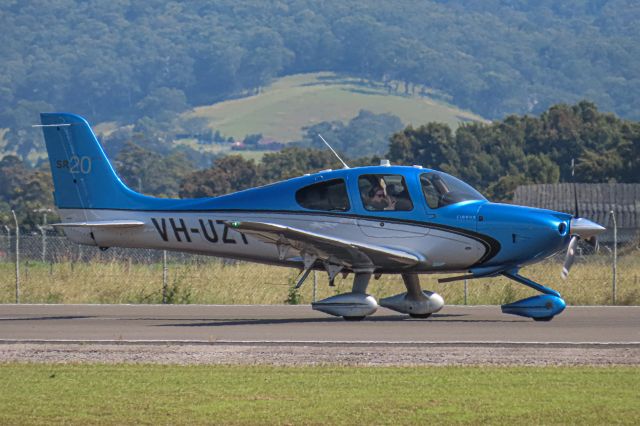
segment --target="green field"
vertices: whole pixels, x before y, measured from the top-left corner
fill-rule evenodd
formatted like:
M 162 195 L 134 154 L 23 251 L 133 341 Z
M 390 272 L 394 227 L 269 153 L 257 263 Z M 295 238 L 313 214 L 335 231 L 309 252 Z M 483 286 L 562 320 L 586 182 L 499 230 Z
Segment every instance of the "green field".
M 0 365 L 0 423 L 7 424 L 364 424 L 638 424 L 640 417 L 638 387 L 640 369 L 629 367 L 353 367 L 332 366 L 304 367 L 230 366 L 6 364 Z
M 199 107 L 185 116 L 206 117 L 211 128 L 219 131 L 226 136 L 232 136 L 238 140 L 249 134 L 261 133 L 266 137 L 281 141 L 300 140 L 303 127 L 325 121 L 347 121 L 356 116 L 362 108 L 377 113 L 390 113 L 396 115 L 406 124 L 420 125 L 432 121 L 444 122 L 456 128 L 461 121 L 482 120 L 479 116 L 456 108 L 443 102 L 417 96 L 406 96 L 396 93 L 389 94 L 383 87 L 365 85 L 359 80 L 352 78 L 341 78 L 331 73 L 317 73 L 295 75 L 282 78 L 262 90 L 258 95 L 222 102 L 209 106 Z

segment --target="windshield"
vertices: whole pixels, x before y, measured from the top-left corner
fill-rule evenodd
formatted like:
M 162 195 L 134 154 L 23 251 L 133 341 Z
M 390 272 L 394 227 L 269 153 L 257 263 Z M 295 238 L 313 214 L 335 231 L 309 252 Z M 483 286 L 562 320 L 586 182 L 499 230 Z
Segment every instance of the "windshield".
M 461 202 L 471 200 L 486 200 L 486 198 L 468 184 L 458 179 L 444 173 L 436 172 L 431 172 L 420 175 L 420 180 L 424 196 L 429 207 L 434 209 Z

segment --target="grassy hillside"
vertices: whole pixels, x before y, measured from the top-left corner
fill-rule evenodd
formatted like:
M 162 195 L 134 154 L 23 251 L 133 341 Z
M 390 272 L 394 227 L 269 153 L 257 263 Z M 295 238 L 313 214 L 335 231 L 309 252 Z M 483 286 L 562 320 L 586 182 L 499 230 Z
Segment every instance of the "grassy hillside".
M 478 116 L 433 99 L 417 96 L 406 96 L 396 93 L 389 94 L 384 87 L 365 84 L 354 78 L 341 78 L 332 73 L 314 73 L 293 75 L 279 79 L 256 95 L 197 108 L 186 115 L 207 118 L 212 129 L 218 130 L 225 135 L 241 138 L 248 134 L 262 133 L 266 137 L 284 141 L 299 140 L 303 127 L 324 121 L 340 120 L 347 121 L 357 115 L 359 110 L 364 109 L 377 113 L 390 113 L 396 115 L 406 124 L 420 125 L 430 121 L 446 122 L 455 128 L 459 122 L 471 120 L 483 120 Z
M 420 125 L 432 121 L 444 122 L 455 128 L 460 122 L 482 120 L 483 118 L 470 112 L 458 109 L 441 101 L 417 95 L 403 95 L 403 89 L 389 93 L 381 83 L 366 82 L 356 78 L 338 76 L 333 73 L 299 74 L 281 78 L 261 90 L 259 94 L 196 108 L 183 114 L 182 119 L 197 117 L 206 118 L 209 128 L 220 131 L 225 137 L 232 136 L 236 139 L 243 139 L 246 135 L 260 133 L 265 137 L 285 142 L 301 139 L 304 127 L 324 121 L 348 121 L 353 118 L 363 109 L 378 113 L 388 113 L 398 116 L 404 124 Z M 183 139 L 178 142 L 199 150 L 216 153 L 234 153 L 259 161 L 265 151 L 231 151 L 229 144 L 199 146 L 195 140 Z M 115 121 L 91 123 L 96 134 L 108 135 L 120 127 Z M 33 162 L 45 157 L 44 150 L 31 152 L 29 159 Z M 14 151 L 6 149 L 2 138 L 7 129 L 0 129 L 0 151 L 6 154 Z

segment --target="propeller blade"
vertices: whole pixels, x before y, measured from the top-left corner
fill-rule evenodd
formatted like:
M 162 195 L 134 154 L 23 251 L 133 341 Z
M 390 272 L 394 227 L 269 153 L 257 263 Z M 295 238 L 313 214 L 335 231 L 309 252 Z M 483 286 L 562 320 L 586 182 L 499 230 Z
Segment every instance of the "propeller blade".
M 568 247 L 567 252 L 561 274 L 562 278 L 565 279 L 567 278 L 571 267 L 573 265 L 575 257 L 575 251 L 578 241 L 580 237 L 574 235 L 572 236 Z

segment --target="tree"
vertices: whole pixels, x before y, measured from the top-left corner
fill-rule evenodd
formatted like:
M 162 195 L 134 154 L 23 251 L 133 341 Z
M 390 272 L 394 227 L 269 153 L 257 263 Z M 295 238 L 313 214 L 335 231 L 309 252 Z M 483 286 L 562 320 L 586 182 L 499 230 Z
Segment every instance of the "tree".
M 184 155 L 180 153 L 172 153 L 164 156 L 141 147 L 133 142 L 127 142 L 116 158 L 116 169 L 126 184 L 136 191 L 156 196 L 175 197 L 179 194 L 181 181 L 186 174 L 190 172 L 192 168 Z
M 153 90 L 146 96 L 136 104 L 136 110 L 138 113 L 138 117 L 155 117 L 155 121 L 168 122 L 172 122 L 177 114 L 186 110 L 188 106 L 186 97 L 183 91 L 175 88 L 162 87 Z
M 0 219 L 5 223 L 12 223 L 12 218 L 8 216 L 11 209 L 15 210 L 20 223 L 29 227 L 33 227 L 40 222 L 39 215 L 35 210 L 42 208 L 53 208 L 53 202 L 52 195 L 53 191 L 50 171 L 47 166 L 40 169 L 32 169 L 16 156 L 9 155 L 4 157 L 0 161 L 0 204 L 2 208 L 0 212 Z
M 0 116 L 0 127 L 6 127 L 10 130 L 4 135 L 4 139 L 8 142 L 7 146 L 7 150 L 16 152 L 20 157 L 25 158 L 33 151 L 41 151 L 43 147 L 42 129 L 33 128 L 32 125 L 40 123 L 39 113 L 44 112 L 51 111 L 52 105 L 42 101 L 35 101 L 19 100 L 14 108 L 7 108 Z
M 306 173 L 313 173 L 322 170 L 332 168 L 341 168 L 342 166 L 333 154 L 328 149 L 320 150 L 305 148 L 291 147 L 293 148 L 286 148 L 276 153 L 268 153 L 264 155 L 259 169 L 261 182 L 268 183 L 300 176 Z
M 258 143 L 263 139 L 263 135 L 261 134 L 249 134 L 251 135 L 246 135 L 243 141 L 244 144 L 250 146 L 257 146 Z
M 327 149 L 318 135 L 321 134 L 331 145 L 335 149 L 342 154 L 350 158 L 375 155 L 382 155 L 386 152 L 390 136 L 403 128 L 403 124 L 397 116 L 390 114 L 376 114 L 366 110 L 360 110 L 357 116 L 352 119 L 345 125 L 339 121 L 318 123 L 305 129 L 306 131 L 301 145 L 321 149 Z
M 180 197 L 187 198 L 212 197 L 226 194 L 235 191 L 249 188 L 257 185 L 259 182 L 257 166 L 253 160 L 245 160 L 242 156 L 236 155 L 222 157 L 215 160 L 211 168 L 201 171 L 194 172 L 184 177 L 181 183 L 180 190 Z
M 425 167 L 441 170 L 449 173 L 456 174 L 459 161 L 455 147 L 452 132 L 448 125 L 440 123 L 429 123 L 414 129 L 411 125 L 401 132 L 394 134 L 391 140 L 389 147 L 388 157 L 393 163 L 408 164 L 419 164 Z
M 405 164 L 418 163 L 457 175 L 495 200 L 509 200 L 518 185 L 534 183 L 554 183 L 562 181 L 601 182 L 638 182 L 640 175 L 637 171 L 640 146 L 640 124 L 619 119 L 611 114 L 599 112 L 594 103 L 583 101 L 575 105 L 555 105 L 538 117 L 513 115 L 492 123 L 469 123 L 461 125 L 452 139 L 450 130 L 441 124 L 430 123 L 417 129 L 410 127 L 393 135 L 388 156 L 395 162 Z M 571 158 L 576 160 L 575 177 L 571 176 Z

